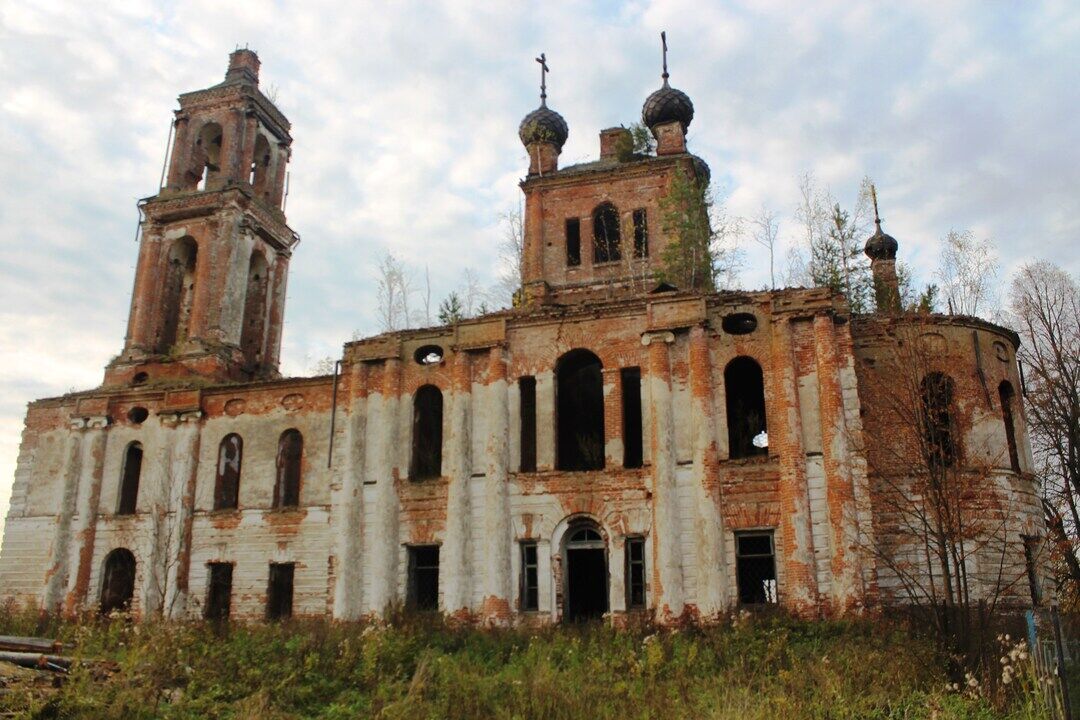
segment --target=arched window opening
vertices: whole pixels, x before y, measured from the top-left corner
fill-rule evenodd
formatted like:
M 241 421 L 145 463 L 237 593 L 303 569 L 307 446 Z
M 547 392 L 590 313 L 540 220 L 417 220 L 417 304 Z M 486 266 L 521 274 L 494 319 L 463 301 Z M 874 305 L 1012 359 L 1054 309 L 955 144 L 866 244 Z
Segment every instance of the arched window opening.
M 290 429 L 283 432 L 280 437 L 276 464 L 277 472 L 273 501 L 273 508 L 295 507 L 299 505 L 299 501 L 303 447 L 303 437 L 297 429 Z
M 254 155 L 250 171 L 249 181 L 257 196 L 265 200 L 269 200 L 271 183 L 270 170 L 272 158 L 272 152 L 271 147 L 264 134 L 259 134 L 256 140 L 254 148 Z
M 190 185 L 199 190 L 205 190 L 217 180 L 221 170 L 221 151 L 223 135 L 221 125 L 211 122 L 203 126 L 196 139 L 192 154 L 192 169 L 189 174 Z
M 956 461 L 956 451 L 953 433 L 951 410 L 953 399 L 953 382 L 950 377 L 938 372 L 934 372 L 927 375 L 921 383 L 923 436 L 925 444 L 925 457 L 932 466 L 943 467 L 951 467 Z
M 261 252 L 253 251 L 249 262 L 248 275 L 240 342 L 246 365 L 249 370 L 254 371 L 258 369 L 262 360 L 268 288 L 268 265 Z
M 604 441 L 604 405 L 601 361 L 596 355 L 586 350 L 574 350 L 561 357 L 556 365 L 557 387 L 557 469 L 574 471 L 603 469 L 605 464 Z
M 233 509 L 238 508 L 238 495 L 241 472 L 243 444 L 242 438 L 237 434 L 233 433 L 225 436 L 219 446 L 214 501 L 214 510 Z
M 768 454 L 768 441 L 764 384 L 762 368 L 754 359 L 745 356 L 736 358 L 727 365 L 724 375 L 729 445 L 729 458 L 735 459 Z
M 999 396 L 1005 430 L 1011 470 L 1018 473 L 1021 471 L 1016 440 L 1015 423 L 1014 419 L 1015 393 L 1011 384 L 1007 381 L 1002 381 L 999 386 Z
M 143 455 L 143 450 L 140 442 L 132 442 L 128 446 L 124 456 L 117 513 L 119 515 L 130 515 L 136 512 L 137 499 L 140 480 Z
M 163 294 L 163 324 L 157 347 L 158 353 L 168 353 L 177 344 L 184 341 L 188 337 L 190 315 L 194 298 L 198 248 L 193 238 L 185 237 L 176 241 L 169 250 Z
M 136 562 L 133 553 L 125 548 L 119 548 L 110 552 L 105 559 L 100 604 L 100 612 L 105 614 L 115 610 L 129 610 L 134 592 Z
M 591 521 L 570 527 L 564 545 L 565 576 L 564 581 L 565 616 L 568 621 L 577 622 L 600 618 L 608 611 L 608 575 L 606 542 L 596 526 Z
M 594 239 L 594 263 L 601 263 L 621 260 L 620 226 L 619 215 L 615 206 L 610 203 L 603 203 L 596 208 L 593 213 Z
M 443 408 L 443 399 L 441 391 L 433 385 L 424 385 L 418 389 L 414 397 L 412 451 L 410 469 L 410 478 L 415 480 L 441 477 Z

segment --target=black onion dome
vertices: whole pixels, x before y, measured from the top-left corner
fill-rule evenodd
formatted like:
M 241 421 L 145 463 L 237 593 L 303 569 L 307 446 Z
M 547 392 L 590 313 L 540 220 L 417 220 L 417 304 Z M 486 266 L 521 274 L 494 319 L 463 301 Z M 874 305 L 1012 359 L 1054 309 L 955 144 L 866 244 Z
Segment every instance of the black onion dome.
M 865 254 L 873 260 L 895 260 L 898 248 L 898 243 L 896 239 L 882 231 L 880 221 L 876 221 L 876 231 L 866 242 L 864 250 Z
M 643 106 L 642 113 L 642 119 L 646 126 L 652 129 L 661 124 L 674 121 L 680 122 L 685 133 L 694 116 L 694 106 L 688 95 L 681 91 L 670 86 L 666 80 L 662 87 L 648 96 Z
M 560 152 L 568 137 L 568 126 L 564 118 L 555 111 L 542 104 L 540 107 L 526 115 L 519 127 L 519 137 L 524 145 L 528 145 L 534 142 L 549 142 L 555 144 Z

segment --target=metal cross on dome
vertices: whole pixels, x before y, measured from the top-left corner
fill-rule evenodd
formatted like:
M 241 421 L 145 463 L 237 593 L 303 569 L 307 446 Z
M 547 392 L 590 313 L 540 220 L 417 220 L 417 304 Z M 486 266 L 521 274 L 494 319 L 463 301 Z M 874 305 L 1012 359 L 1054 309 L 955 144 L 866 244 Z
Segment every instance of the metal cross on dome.
M 666 41 L 666 31 L 661 32 L 662 47 L 663 67 L 662 78 L 665 85 L 667 85 L 669 76 L 668 70 L 667 59 L 668 47 Z
M 546 57 L 545 53 L 541 53 L 541 55 L 534 59 L 541 65 L 541 105 L 546 107 L 546 73 L 550 71 L 546 63 Z

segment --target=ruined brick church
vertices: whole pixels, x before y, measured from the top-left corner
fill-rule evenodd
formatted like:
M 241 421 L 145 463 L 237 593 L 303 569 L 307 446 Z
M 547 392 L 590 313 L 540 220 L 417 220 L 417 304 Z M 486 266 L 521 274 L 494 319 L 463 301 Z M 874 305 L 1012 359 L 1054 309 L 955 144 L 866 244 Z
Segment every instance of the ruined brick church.
M 401 606 L 494 622 L 545 622 L 648 614 L 662 621 L 714 617 L 741 606 L 776 604 L 807 616 L 834 615 L 901 601 L 911 581 L 894 558 L 921 553 L 920 540 L 906 535 L 887 492 L 911 434 L 889 419 L 883 399 L 907 366 L 903 353 L 916 347 L 929 366 L 920 386 L 937 388 L 921 415 L 938 463 L 969 468 L 980 484 L 971 494 L 1004 528 L 1003 543 L 963 559 L 974 583 L 1024 585 L 1041 520 L 1021 399 L 1016 333 L 974 318 L 904 313 L 898 305 L 895 241 L 878 227 L 866 245 L 877 287 L 877 313 L 854 316 L 841 295 L 824 288 L 699 292 L 656 281 L 658 264 L 676 238 L 662 220 L 664 200 L 679 179 L 707 183 L 709 167 L 686 148 L 694 105 L 667 79 L 644 103 L 643 120 L 656 140 L 655 154 L 629 153 L 627 129 L 601 130 L 598 160 L 560 168 L 568 124 L 543 99 L 518 129 L 527 153 L 522 291 L 517 306 L 441 327 L 396 331 L 348 343 L 332 376 L 284 378 L 278 373 L 288 269 L 299 239 L 281 210 L 292 140 L 289 121 L 258 86 L 259 60 L 251 50 L 235 51 L 223 83 L 179 96 L 166 183 L 139 203 L 141 234 L 126 338 L 99 387 L 30 403 L 0 556 L 0 597 L 59 611 L 130 609 L 135 614 L 218 618 L 363 617 Z

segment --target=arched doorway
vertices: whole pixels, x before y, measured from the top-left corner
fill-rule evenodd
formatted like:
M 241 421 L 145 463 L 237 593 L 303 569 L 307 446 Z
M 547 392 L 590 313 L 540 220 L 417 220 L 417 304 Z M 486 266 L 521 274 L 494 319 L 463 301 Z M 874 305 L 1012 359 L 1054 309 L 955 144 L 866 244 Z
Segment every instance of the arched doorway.
M 104 565 L 101 599 L 101 610 L 103 614 L 115 610 L 129 610 L 134 591 L 136 561 L 134 555 L 128 550 L 124 548 L 118 548 L 109 553 L 106 557 Z
M 564 616 L 567 621 L 580 622 L 599 618 L 608 611 L 608 575 L 606 543 L 597 526 L 590 521 L 572 525 L 567 532 L 564 544 Z

